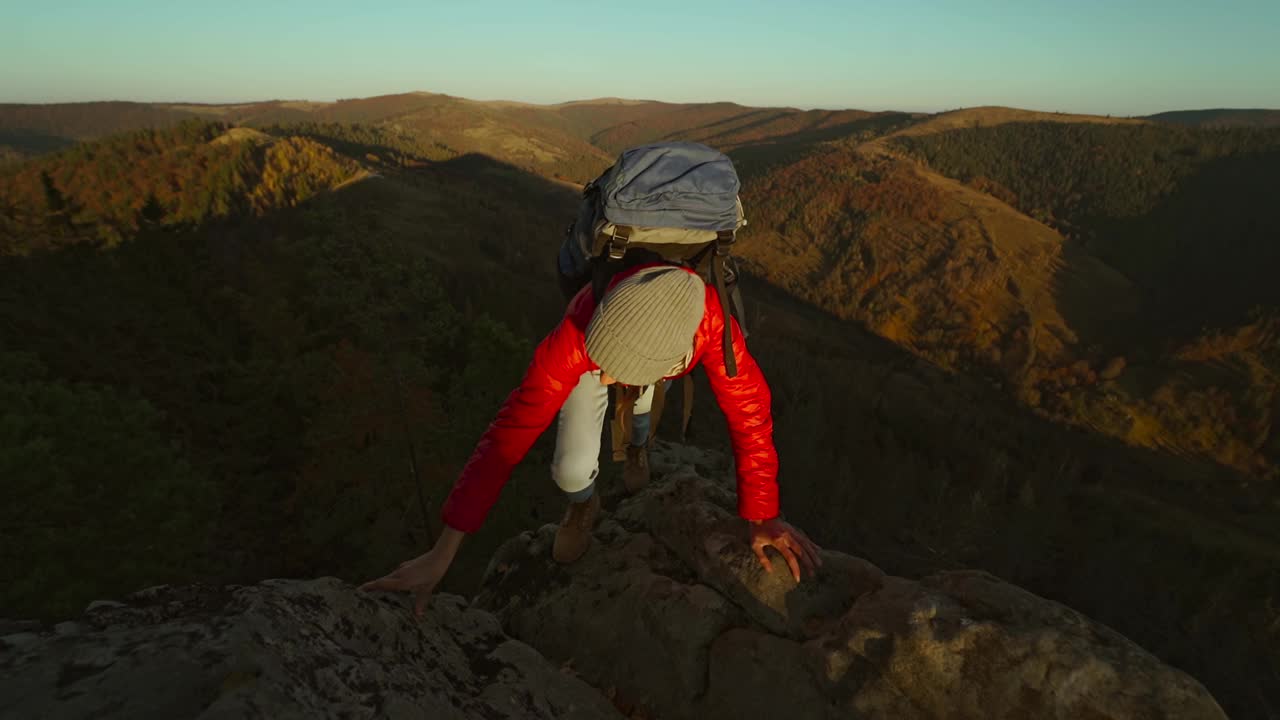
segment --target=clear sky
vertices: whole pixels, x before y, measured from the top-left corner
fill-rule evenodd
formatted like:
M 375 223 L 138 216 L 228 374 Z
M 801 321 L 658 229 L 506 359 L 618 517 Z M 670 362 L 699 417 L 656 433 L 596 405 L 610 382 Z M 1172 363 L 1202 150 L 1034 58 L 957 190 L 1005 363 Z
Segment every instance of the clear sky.
M 938 1 L 910 0 L 645 0 L 631 3 L 608 0 L 318 0 L 274 2 L 270 0 L 0 0 L 0 102 L 54 102 L 105 99 L 221 102 L 272 99 L 330 99 L 422 90 L 482 99 L 506 99 L 545 103 L 605 96 L 682 101 L 732 100 L 743 104 L 835 108 L 934 110 L 985 104 L 1104 114 L 1144 114 L 1162 110 L 1216 107 L 1280 107 L 1280 0 L 1004 0 Z

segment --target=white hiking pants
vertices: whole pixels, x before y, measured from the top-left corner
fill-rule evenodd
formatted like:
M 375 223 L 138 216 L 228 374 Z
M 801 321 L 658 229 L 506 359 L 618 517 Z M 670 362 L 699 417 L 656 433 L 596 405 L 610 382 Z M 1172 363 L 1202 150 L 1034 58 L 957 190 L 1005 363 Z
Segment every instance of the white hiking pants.
M 559 488 L 569 494 L 581 493 L 591 487 L 599 473 L 599 459 L 608 401 L 608 387 L 600 383 L 601 371 L 591 371 L 583 374 L 560 410 L 558 420 L 556 445 L 551 467 L 552 477 Z M 644 445 L 648 438 L 649 430 L 648 416 L 652 407 L 653 387 L 649 386 L 636 400 L 633 411 L 632 445 Z

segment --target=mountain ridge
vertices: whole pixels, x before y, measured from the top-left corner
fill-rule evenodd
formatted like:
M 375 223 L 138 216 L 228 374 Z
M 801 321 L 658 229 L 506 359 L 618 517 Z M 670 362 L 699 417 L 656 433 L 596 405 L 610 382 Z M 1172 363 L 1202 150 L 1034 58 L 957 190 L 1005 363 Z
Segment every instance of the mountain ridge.
M 1271 127 L 1280 126 L 1280 109 L 1268 109 L 1216 108 L 1213 109 L 1167 111 L 1146 116 L 1149 120 L 1203 127 Z

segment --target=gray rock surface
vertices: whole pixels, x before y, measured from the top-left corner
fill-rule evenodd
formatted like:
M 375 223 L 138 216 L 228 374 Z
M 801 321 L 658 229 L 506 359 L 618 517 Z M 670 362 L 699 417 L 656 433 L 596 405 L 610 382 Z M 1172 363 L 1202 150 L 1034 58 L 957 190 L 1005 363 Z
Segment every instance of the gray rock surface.
M 887 575 L 865 560 L 826 550 L 820 574 L 797 585 L 776 560 L 773 574 L 764 573 L 746 544 L 747 528 L 734 514 L 734 494 L 728 475 L 714 481 L 698 473 L 727 466 L 723 459 L 681 447 L 661 445 L 652 455 L 656 481 L 648 489 L 619 503 L 599 524 L 592 549 L 576 564 L 562 568 L 549 559 L 554 527 L 528 532 L 506 543 L 491 561 L 477 605 L 496 612 L 509 632 L 582 676 L 648 716 L 666 718 L 1049 718 L 1220 719 L 1226 716 L 1205 689 L 1191 677 L 1164 664 L 1122 636 L 1072 610 L 978 571 L 944 572 L 917 581 Z
M 29 630 L 0 638 L 0 719 L 31 720 L 38 718 L 426 718 L 448 720 L 468 718 L 621 718 L 612 704 L 596 690 L 549 663 L 534 649 L 505 635 L 493 615 L 470 608 L 457 596 L 437 595 L 421 622 L 410 616 L 407 596 L 363 594 L 334 578 L 305 581 L 268 581 L 249 587 L 159 587 L 129 597 L 124 604 L 96 603 L 82 620 L 33 633 Z
M 797 585 L 776 561 L 773 574 L 762 571 L 746 544 L 746 525 L 735 517 L 730 463 L 720 455 L 664 444 L 651 455 L 657 479 L 645 492 L 616 502 L 597 528 L 593 547 L 580 562 L 565 568 L 549 560 L 554 526 L 523 534 L 502 546 L 489 565 L 484 587 L 473 608 L 456 596 L 438 595 L 421 622 L 411 617 L 407 595 L 363 594 L 339 580 L 269 581 L 246 587 L 155 587 L 116 602 L 94 602 L 82 617 L 50 627 L 26 622 L 0 623 L 0 718 L 511 718 L 853 718 L 1220 719 L 1226 717 L 1202 686 L 1101 624 L 982 572 L 944 572 L 917 580 L 888 576 L 866 560 L 826 550 L 821 573 Z

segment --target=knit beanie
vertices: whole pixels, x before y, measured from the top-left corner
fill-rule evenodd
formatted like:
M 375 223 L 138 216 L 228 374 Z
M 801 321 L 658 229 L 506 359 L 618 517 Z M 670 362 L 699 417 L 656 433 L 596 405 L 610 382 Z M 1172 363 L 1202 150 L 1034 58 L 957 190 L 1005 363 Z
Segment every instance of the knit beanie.
M 704 316 L 706 285 L 700 277 L 679 267 L 659 266 L 638 271 L 620 280 L 604 295 L 587 328 L 585 342 L 588 355 L 604 372 L 623 384 L 637 386 L 651 385 L 670 374 L 692 350 L 694 336 Z

